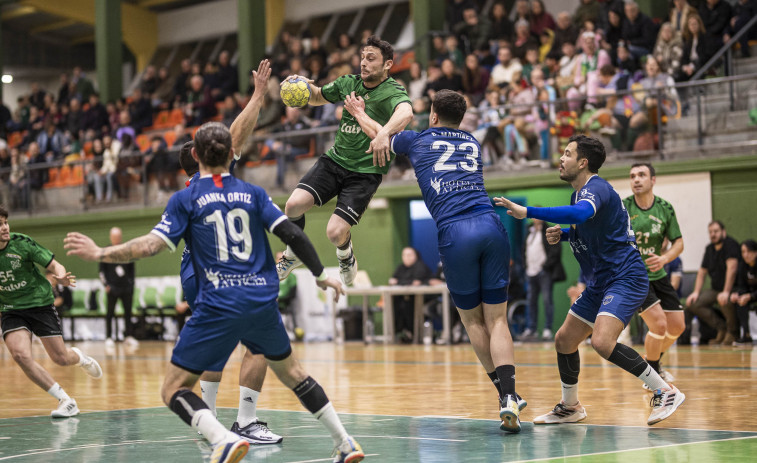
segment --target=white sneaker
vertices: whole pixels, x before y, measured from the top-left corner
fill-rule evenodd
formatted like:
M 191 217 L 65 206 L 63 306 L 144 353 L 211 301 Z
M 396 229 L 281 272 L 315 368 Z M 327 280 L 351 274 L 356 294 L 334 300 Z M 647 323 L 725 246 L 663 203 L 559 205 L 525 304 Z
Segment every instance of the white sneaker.
M 127 346 L 134 347 L 138 347 L 139 345 L 139 341 L 138 341 L 132 336 L 127 336 L 124 340 L 124 344 Z
M 651 399 L 650 403 L 653 409 L 648 419 L 648 425 L 653 425 L 669 417 L 685 400 L 685 395 L 674 386 L 669 389 L 657 389 Z
M 96 379 L 102 378 L 103 374 L 102 370 L 98 362 L 93 358 L 82 353 L 81 350 L 76 347 L 72 347 L 72 350 L 79 355 L 80 359 L 79 366 L 90 376 Z
M 281 259 L 276 263 L 276 268 L 279 279 L 281 281 L 285 280 L 294 269 L 302 265 L 302 261 L 295 257 L 291 259 L 286 257 L 286 255 L 282 255 Z
M 283 437 L 272 432 L 268 427 L 266 422 L 257 420 L 244 427 L 240 427 L 238 422 L 234 422 L 230 431 L 247 440 L 250 444 L 277 444 L 283 441 Z
M 106 338 L 105 343 L 105 347 L 108 348 L 113 348 L 115 347 L 115 343 L 112 338 Z
M 356 463 L 362 461 L 365 456 L 361 447 L 353 438 L 348 436 L 339 446 L 335 448 L 332 455 L 334 458 L 332 463 Z
M 80 411 L 74 399 L 68 398 L 59 401 L 59 405 L 57 409 L 56 409 L 51 412 L 51 416 L 54 418 L 66 418 L 78 415 Z
M 501 430 L 513 433 L 517 433 L 521 431 L 521 426 L 519 418 L 520 408 L 517 400 L 511 395 L 506 395 L 504 399 L 501 401 L 499 417 L 502 421 L 500 427 Z
M 249 444 L 246 440 L 235 434 L 230 433 L 229 437 L 225 440 L 213 446 L 213 450 L 210 458 L 211 463 L 236 463 L 242 460 L 249 450 Z
M 350 256 L 344 259 L 339 259 L 340 275 L 341 280 L 345 286 L 350 286 L 352 285 L 358 270 L 356 259 L 351 249 Z
M 675 377 L 668 371 L 661 368 L 661 370 L 659 374 L 662 379 L 666 382 L 671 383 L 675 381 Z
M 587 416 L 585 409 L 579 402 L 573 406 L 567 406 L 562 400 L 549 413 L 539 416 L 534 419 L 534 424 L 546 424 L 569 423 L 574 423 L 584 420 Z
M 552 339 L 552 331 L 550 330 L 551 329 L 545 328 L 542 333 L 542 339 L 546 341 L 547 341 Z

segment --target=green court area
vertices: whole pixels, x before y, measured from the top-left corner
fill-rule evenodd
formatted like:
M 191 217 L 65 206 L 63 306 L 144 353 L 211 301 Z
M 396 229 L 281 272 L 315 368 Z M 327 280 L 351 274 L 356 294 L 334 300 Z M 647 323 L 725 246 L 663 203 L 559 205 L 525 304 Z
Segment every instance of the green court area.
M 366 461 L 387 462 L 483 462 L 534 461 L 638 462 L 751 461 L 757 453 L 757 432 L 748 432 L 671 429 L 623 426 L 567 425 L 534 427 L 532 423 L 524 423 L 521 434 L 502 434 L 495 420 L 479 420 L 429 416 L 424 417 L 342 414 L 345 426 L 362 445 L 367 455 Z M 0 420 L 0 461 L 25 462 L 197 462 L 210 460 L 210 446 L 165 407 L 85 413 L 73 419 L 53 420 L 48 417 L 31 417 Z M 323 428 L 306 412 L 264 410 L 259 414 L 267 419 L 272 430 L 285 436 L 282 444 L 270 446 L 253 446 L 244 461 L 280 463 L 331 462 L 332 441 Z M 219 409 L 219 419 L 230 426 L 236 415 L 236 409 Z

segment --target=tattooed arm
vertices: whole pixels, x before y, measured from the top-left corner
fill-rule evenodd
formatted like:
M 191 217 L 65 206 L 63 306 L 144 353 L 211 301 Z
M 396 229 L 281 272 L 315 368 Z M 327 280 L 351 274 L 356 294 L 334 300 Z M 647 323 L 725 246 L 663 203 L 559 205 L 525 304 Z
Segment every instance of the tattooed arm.
M 73 255 L 78 256 L 84 260 L 112 263 L 128 263 L 144 257 L 149 257 L 157 254 L 168 247 L 165 241 L 157 235 L 151 233 L 132 239 L 125 243 L 103 248 L 97 246 L 91 238 L 85 235 L 75 232 L 69 232 L 64 240 L 64 247 L 67 251 L 67 255 Z

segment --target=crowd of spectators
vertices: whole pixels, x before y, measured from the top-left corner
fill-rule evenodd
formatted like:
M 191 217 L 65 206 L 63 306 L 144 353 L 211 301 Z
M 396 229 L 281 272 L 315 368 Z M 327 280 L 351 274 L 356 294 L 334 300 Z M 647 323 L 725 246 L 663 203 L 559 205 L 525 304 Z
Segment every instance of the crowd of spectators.
M 668 18 L 649 18 L 633 0 L 582 0 L 575 11 L 547 11 L 542 0 L 495 1 L 489 11 L 480 11 L 480 2 L 472 0 L 447 0 L 446 31 L 431 37 L 431 56 L 427 67 L 413 61 L 408 70 L 393 75 L 408 89 L 415 113 L 412 130 L 427 129 L 429 105 L 438 89 L 450 89 L 464 93 L 470 106 L 461 128 L 472 132 L 482 144 L 485 164 L 515 168 L 532 158 L 548 167 L 557 151 L 561 125 L 608 135 L 615 150 L 628 150 L 649 147 L 648 129 L 656 122 L 658 109 L 666 117 L 681 113 L 679 97 L 674 89 L 658 90 L 689 79 L 757 12 L 757 0 L 740 0 L 733 6 L 725 0 L 701 0 L 696 7 L 686 0 L 673 0 Z M 91 80 L 79 68 L 62 75 L 57 93 L 33 83 L 29 94 L 19 97 L 15 110 L 0 106 L 0 133 L 9 143 L 0 143 L 0 177 L 5 202 L 14 207 L 27 207 L 29 190 L 40 189 L 49 180 L 46 170 L 27 171 L 23 165 L 95 157 L 83 172 L 94 202 L 106 202 L 127 197 L 131 183 L 144 180 L 143 157 L 149 174 L 157 179 L 160 190 L 167 192 L 177 189 L 175 149 L 189 139 L 189 128 L 211 119 L 230 125 L 244 106 L 253 88 L 245 94 L 239 92 L 238 73 L 229 51 L 222 51 L 216 59 L 203 63 L 183 59 L 175 76 L 165 67 L 148 66 L 128 97 L 102 103 Z M 297 37 L 283 30 L 273 50 L 271 87 L 258 121 L 259 133 L 275 133 L 336 124 L 342 113 L 340 105 L 285 111 L 278 99 L 278 82 L 289 74 L 303 75 L 322 85 L 344 74 L 359 72 L 359 44 L 373 32 L 365 29 L 356 40 L 342 32 L 329 47 L 307 31 Z M 301 153 L 312 151 L 310 137 L 284 139 L 273 137 L 252 151 L 258 159 L 278 160 L 277 183 L 283 187 L 285 166 Z M 154 118 L 161 110 L 181 113 L 171 137 L 153 130 Z M 748 40 L 757 37 L 756 28 L 741 39 L 740 54 L 749 57 Z M 149 141 L 137 146 L 138 137 L 147 132 Z M 568 104 L 553 104 L 558 97 L 571 99 Z M 396 171 L 408 168 L 406 163 L 398 162 Z M 629 95 L 616 95 L 622 90 L 635 90 Z

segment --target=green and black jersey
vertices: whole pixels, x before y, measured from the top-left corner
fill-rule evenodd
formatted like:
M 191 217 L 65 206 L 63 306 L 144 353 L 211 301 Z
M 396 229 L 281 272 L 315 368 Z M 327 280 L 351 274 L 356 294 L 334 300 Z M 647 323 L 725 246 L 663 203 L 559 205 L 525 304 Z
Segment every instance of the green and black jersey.
M 635 233 L 637 246 L 643 258 L 653 254 L 658 256 L 662 254 L 662 245 L 666 237 L 671 243 L 682 236 L 673 206 L 667 201 L 655 195 L 652 206 L 648 209 L 642 209 L 637 205 L 633 195 L 623 200 L 631 221 L 632 227 Z M 649 281 L 656 281 L 667 275 L 664 268 L 651 273 L 647 266 Z
M 53 304 L 54 298 L 51 285 L 37 265 L 41 266 L 46 268 L 54 259 L 53 253 L 40 245 L 27 235 L 16 233 L 11 233 L 9 242 L 5 249 L 0 250 L 0 311 L 18 310 L 45 306 Z
M 390 119 L 396 107 L 402 103 L 410 103 L 410 99 L 404 87 L 390 77 L 373 88 L 367 88 L 359 75 L 344 75 L 321 88 L 322 94 L 326 100 L 332 103 L 337 103 L 342 101 L 353 92 L 364 99 L 366 114 L 381 125 L 385 125 Z M 346 109 L 342 116 L 336 136 L 334 146 L 327 151 L 326 155 L 342 167 L 353 172 L 381 174 L 386 174 L 389 168 L 389 162 L 383 167 L 373 165 L 373 153 L 367 153 L 371 140 L 362 130 L 358 122 Z

